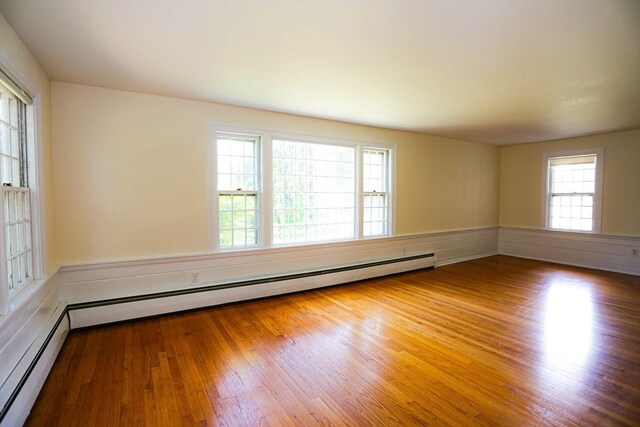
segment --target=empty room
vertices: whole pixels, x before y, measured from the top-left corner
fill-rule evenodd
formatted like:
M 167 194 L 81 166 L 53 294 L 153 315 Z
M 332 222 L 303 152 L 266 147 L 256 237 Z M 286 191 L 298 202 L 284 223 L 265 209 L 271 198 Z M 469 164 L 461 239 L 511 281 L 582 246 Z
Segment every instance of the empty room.
M 0 0 L 0 426 L 425 426 L 558 426 L 640 425 L 640 0 L 474 0 L 428 1 Z

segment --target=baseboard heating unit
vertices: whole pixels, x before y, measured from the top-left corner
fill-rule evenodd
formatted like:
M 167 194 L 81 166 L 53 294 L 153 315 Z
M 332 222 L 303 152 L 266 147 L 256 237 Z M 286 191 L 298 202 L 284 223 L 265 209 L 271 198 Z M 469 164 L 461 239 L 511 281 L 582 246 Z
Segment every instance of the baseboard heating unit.
M 317 288 L 431 267 L 435 267 L 435 253 L 428 253 L 369 262 L 331 267 L 316 270 L 213 284 L 195 287 L 189 287 L 159 292 L 72 303 L 67 304 L 71 329 L 96 325 L 210 306 L 283 294 Z

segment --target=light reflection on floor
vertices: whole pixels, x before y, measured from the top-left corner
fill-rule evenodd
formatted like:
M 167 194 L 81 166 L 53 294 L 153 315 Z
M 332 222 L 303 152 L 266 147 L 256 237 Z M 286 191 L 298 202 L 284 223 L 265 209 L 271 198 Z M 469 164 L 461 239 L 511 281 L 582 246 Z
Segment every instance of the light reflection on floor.
M 544 306 L 543 361 L 541 368 L 541 378 L 546 389 L 553 389 L 555 393 L 561 392 L 574 393 L 580 390 L 584 383 L 584 375 L 587 370 L 590 356 L 593 350 L 594 310 L 593 306 L 591 284 L 574 278 L 568 278 L 561 276 L 552 278 Z

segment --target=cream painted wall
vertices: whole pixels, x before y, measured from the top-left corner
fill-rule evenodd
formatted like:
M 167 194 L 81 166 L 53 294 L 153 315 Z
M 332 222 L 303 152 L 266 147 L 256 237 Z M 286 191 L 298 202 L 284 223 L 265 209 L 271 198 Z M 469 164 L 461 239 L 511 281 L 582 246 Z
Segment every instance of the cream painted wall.
M 402 234 L 471 228 L 498 225 L 499 152 L 497 147 L 409 133 L 224 105 L 53 82 L 53 122 L 56 195 L 56 213 L 59 262 L 63 264 L 95 261 L 205 252 L 208 244 L 207 191 L 207 158 L 208 124 L 212 122 L 338 138 L 395 143 L 398 147 L 397 203 L 397 234 Z
M 602 213 L 602 234 L 640 237 L 640 130 L 634 130 L 586 137 L 501 147 L 500 152 L 501 163 L 500 186 L 500 226 L 518 227 L 537 229 L 543 228 L 543 176 L 542 161 L 543 153 L 584 148 L 604 147 L 605 151 L 603 200 Z
M 42 164 L 45 205 L 43 215 L 45 234 L 44 238 L 46 249 L 44 256 L 48 272 L 54 271 L 57 266 L 57 260 L 55 238 L 53 161 L 51 129 L 51 85 L 48 77 L 40 66 L 32 56 L 2 15 L 0 15 L 0 65 L 13 76 L 35 96 L 34 106 L 36 104 L 37 124 L 36 134 L 42 149 L 42 156 L 39 160 Z

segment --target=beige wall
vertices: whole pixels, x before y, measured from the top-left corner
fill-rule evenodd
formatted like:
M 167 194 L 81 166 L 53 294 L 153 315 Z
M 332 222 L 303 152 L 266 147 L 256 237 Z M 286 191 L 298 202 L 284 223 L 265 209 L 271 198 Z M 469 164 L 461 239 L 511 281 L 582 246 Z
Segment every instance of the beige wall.
M 496 147 L 383 129 L 230 106 L 53 82 L 53 122 L 58 244 L 59 262 L 63 264 L 104 260 L 205 252 L 208 244 L 207 144 L 209 123 L 213 122 L 331 137 L 394 143 L 398 144 L 397 235 L 498 225 L 499 152 Z
M 639 237 L 640 233 L 640 130 L 634 130 L 586 137 L 501 147 L 500 152 L 501 163 L 500 186 L 500 226 L 506 226 L 538 229 L 543 227 L 543 174 L 542 163 L 543 153 L 584 148 L 604 147 L 605 151 L 603 200 L 602 213 L 602 234 Z
M 43 219 L 45 232 L 44 241 L 46 248 L 44 256 L 48 272 L 52 272 L 57 266 L 56 246 L 55 241 L 54 200 L 53 159 L 51 129 L 51 85 L 48 77 L 26 48 L 2 15 L 0 15 L 0 65 L 14 77 L 35 96 L 34 104 L 36 108 L 37 120 L 37 134 L 42 156 L 39 160 L 42 166 L 42 179 L 45 203 L 43 215 Z

